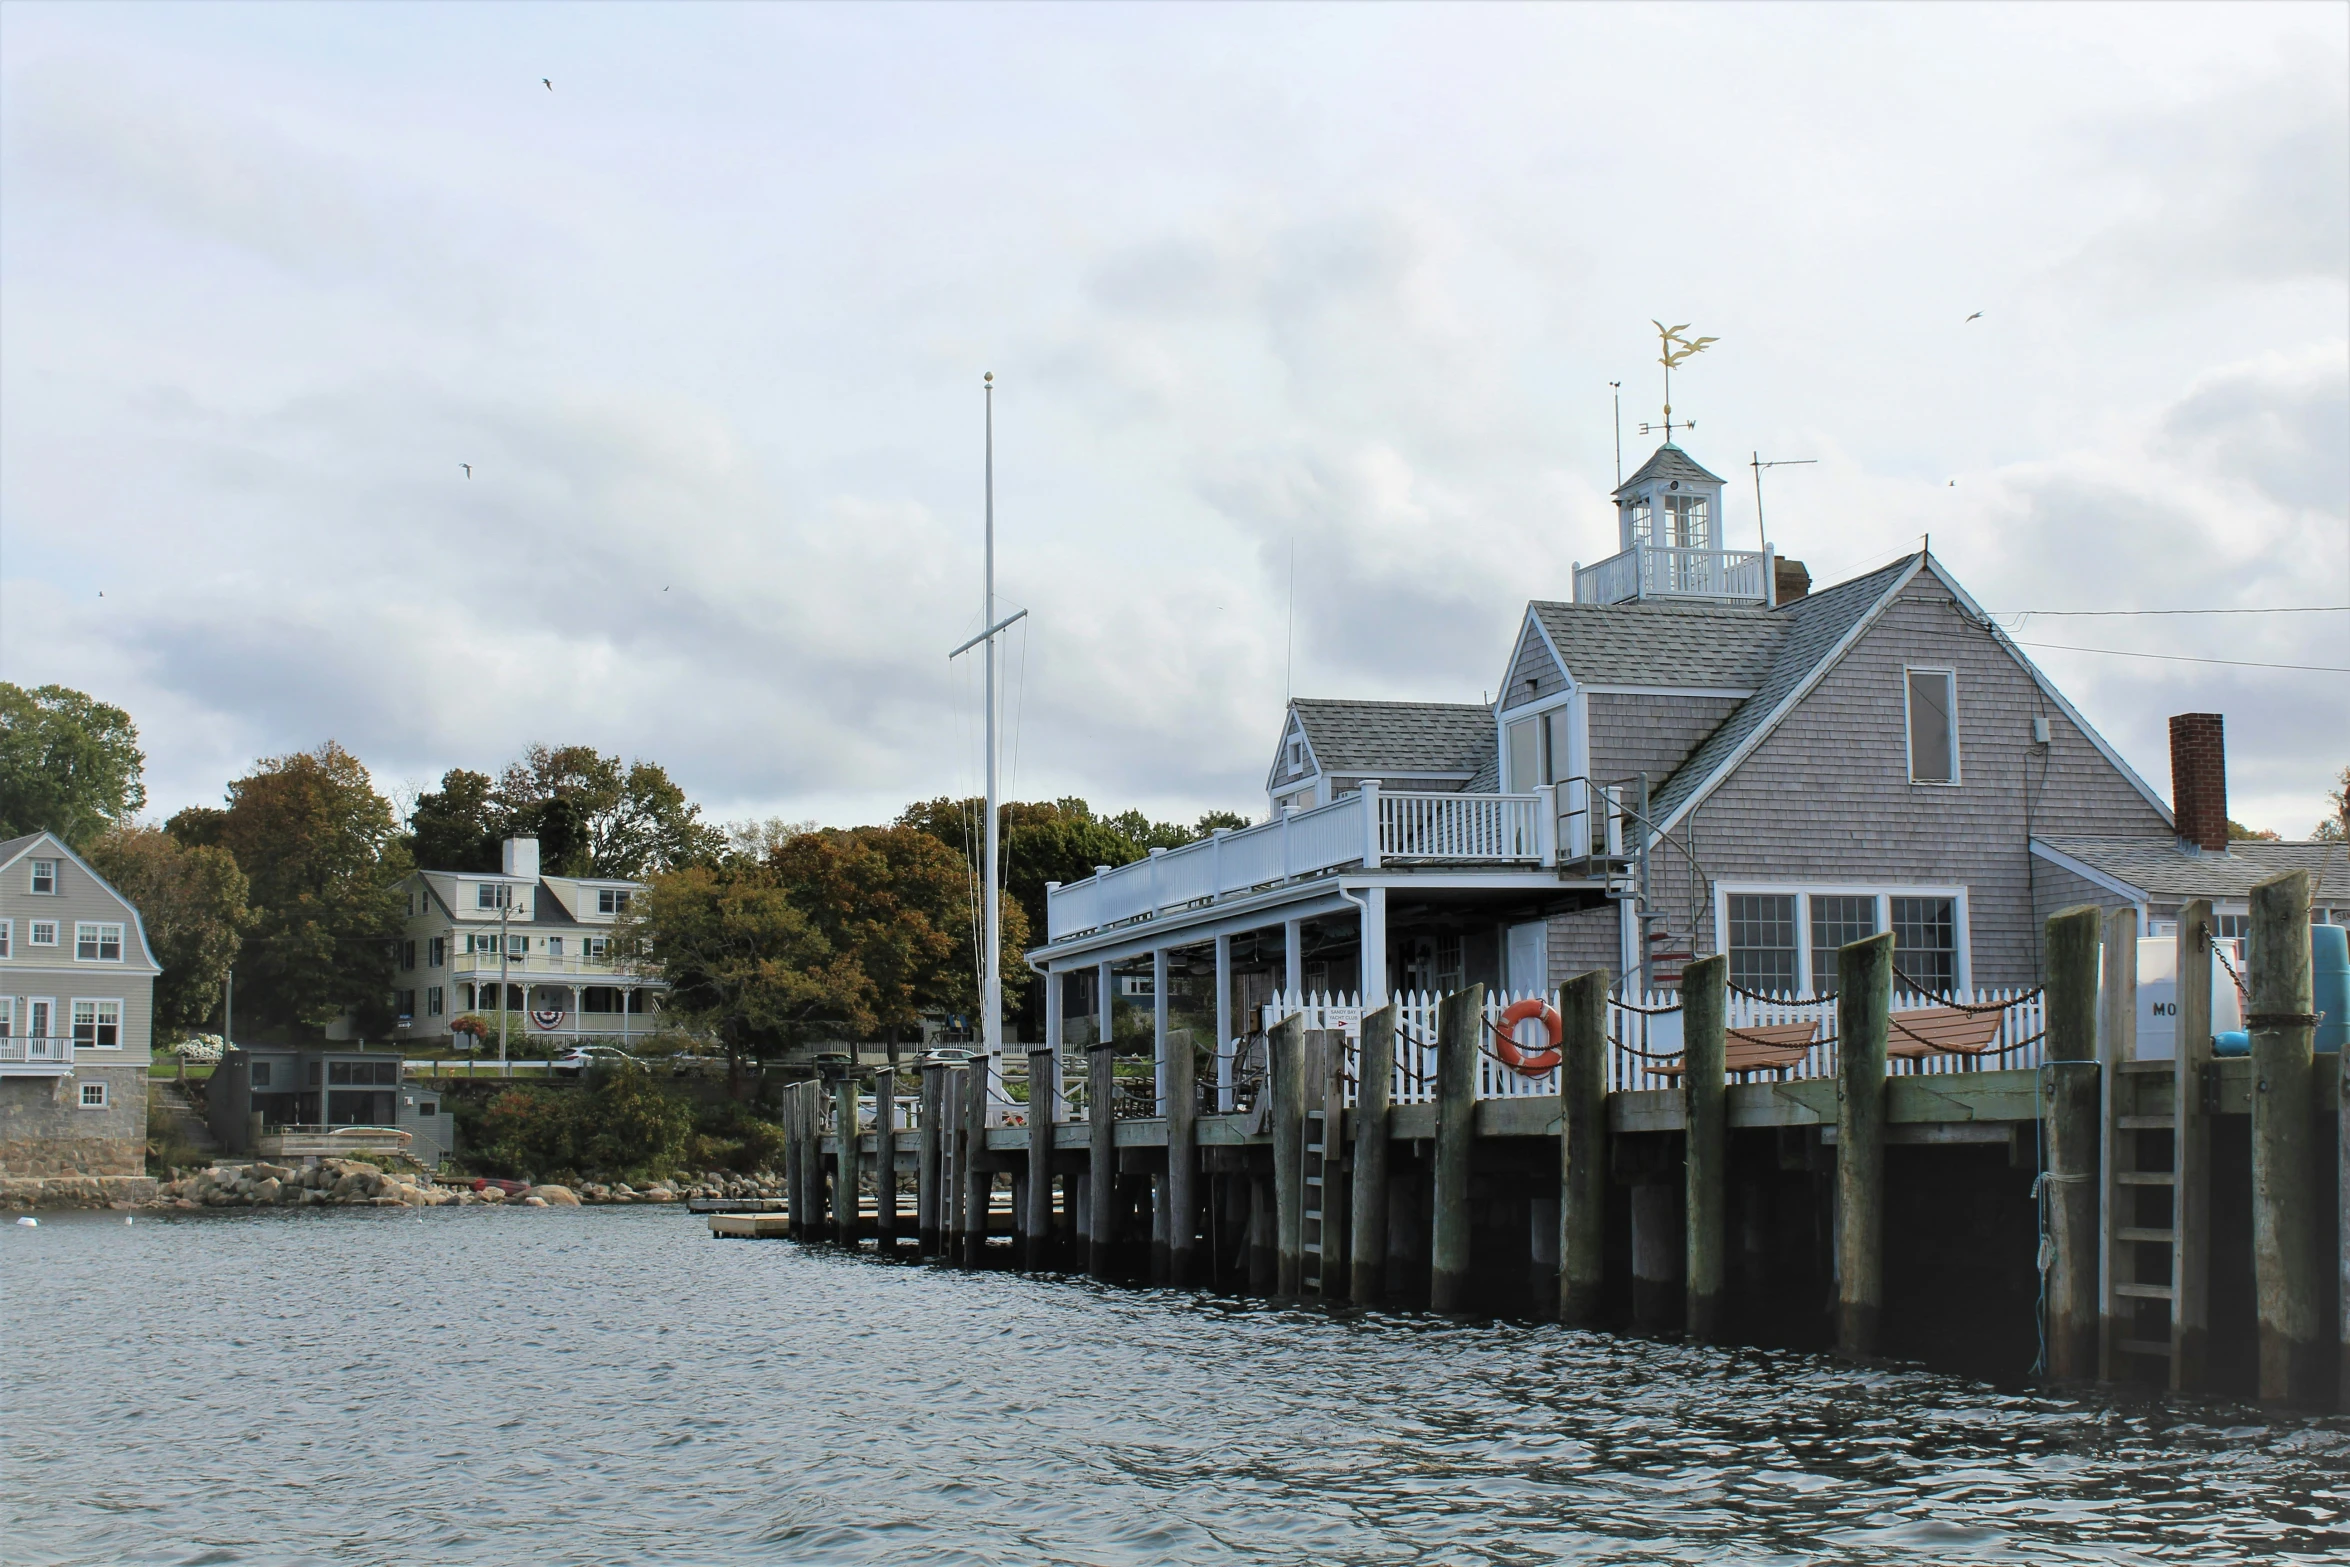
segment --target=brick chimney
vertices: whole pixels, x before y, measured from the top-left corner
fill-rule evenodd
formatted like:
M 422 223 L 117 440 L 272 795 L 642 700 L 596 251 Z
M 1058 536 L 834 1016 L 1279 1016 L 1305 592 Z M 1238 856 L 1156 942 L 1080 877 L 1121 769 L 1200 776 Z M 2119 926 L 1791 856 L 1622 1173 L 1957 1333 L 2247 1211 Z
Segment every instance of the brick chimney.
M 2228 838 L 2223 716 L 2215 713 L 2191 713 L 2172 716 L 2169 721 L 2175 826 L 2181 847 L 2225 852 Z

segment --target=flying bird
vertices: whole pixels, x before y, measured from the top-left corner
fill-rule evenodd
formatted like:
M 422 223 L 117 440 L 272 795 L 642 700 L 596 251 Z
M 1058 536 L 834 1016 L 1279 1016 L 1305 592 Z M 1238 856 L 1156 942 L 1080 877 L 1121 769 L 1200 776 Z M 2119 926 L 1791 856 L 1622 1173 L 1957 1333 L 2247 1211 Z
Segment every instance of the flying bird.
M 466 477 L 470 479 L 472 471 L 470 463 L 461 463 L 461 466 L 464 470 Z
M 1966 322 L 1971 322 L 1982 317 L 1983 313 L 1981 310 L 1973 313 L 1966 318 Z
M 542 78 L 542 82 L 548 91 L 552 92 L 552 86 L 551 79 Z

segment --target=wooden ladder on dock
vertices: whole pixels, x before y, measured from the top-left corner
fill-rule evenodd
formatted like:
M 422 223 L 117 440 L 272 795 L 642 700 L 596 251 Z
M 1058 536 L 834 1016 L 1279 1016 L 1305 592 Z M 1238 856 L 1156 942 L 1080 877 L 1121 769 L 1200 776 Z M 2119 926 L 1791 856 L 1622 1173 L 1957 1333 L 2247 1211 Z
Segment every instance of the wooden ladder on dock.
M 2184 1059 L 2135 1060 L 2137 1008 L 2135 918 L 2125 910 L 2108 927 L 2105 972 L 2123 976 L 2100 996 L 2102 1141 L 2100 1378 L 2139 1380 L 2155 1370 L 2172 1390 L 2195 1390 L 2201 1383 L 2207 1273 L 2209 1156 L 2206 1087 L 2210 1006 L 2208 994 L 2182 995 L 2173 1041 Z M 2209 912 L 2203 905 L 2201 930 L 2183 931 L 2180 973 L 2209 972 Z
M 1344 1140 L 1344 1094 L 1346 1079 L 1346 1035 L 1336 1030 L 1307 1033 L 1303 1066 L 1307 1099 L 1301 1143 L 1303 1165 L 1302 1288 L 1306 1293 L 1326 1300 L 1344 1298 L 1348 1288 L 1349 1189 Z

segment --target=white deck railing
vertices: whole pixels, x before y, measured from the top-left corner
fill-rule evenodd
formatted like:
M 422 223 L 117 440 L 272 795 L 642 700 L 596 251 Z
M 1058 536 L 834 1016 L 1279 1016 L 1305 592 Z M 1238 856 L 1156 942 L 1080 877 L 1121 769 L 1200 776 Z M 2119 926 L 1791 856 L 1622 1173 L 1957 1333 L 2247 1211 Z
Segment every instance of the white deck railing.
M 1766 602 L 1766 552 L 1679 548 L 1642 544 L 1575 572 L 1575 598 L 1578 603 L 1607 604 L 1652 597 L 1694 597 Z
M 45 1067 L 71 1068 L 75 1061 L 76 1042 L 69 1036 L 35 1036 L 13 1035 L 0 1038 L 0 1064 Z
M 1146 858 L 1074 883 L 1048 885 L 1048 941 L 1351 865 L 1377 869 L 1384 863 L 1555 864 L 1557 860 L 1556 806 L 1551 788 L 1530 795 L 1387 792 L 1375 780 L 1331 803 L 1240 830 L 1220 830 L 1207 839 L 1172 850 L 1155 850 Z

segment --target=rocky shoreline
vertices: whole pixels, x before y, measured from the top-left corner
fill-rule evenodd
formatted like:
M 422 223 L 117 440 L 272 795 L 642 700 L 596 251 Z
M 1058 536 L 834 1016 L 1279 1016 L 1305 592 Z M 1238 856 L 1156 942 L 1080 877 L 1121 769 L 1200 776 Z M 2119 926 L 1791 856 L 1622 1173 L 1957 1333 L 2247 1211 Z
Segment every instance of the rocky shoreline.
M 237 1207 L 440 1207 L 495 1206 L 553 1207 L 677 1203 L 700 1199 L 781 1198 L 784 1181 L 776 1174 L 732 1175 L 710 1172 L 700 1177 L 654 1181 L 639 1189 L 626 1183 L 533 1184 L 511 1192 L 494 1183 L 475 1190 L 470 1179 L 437 1178 L 420 1170 L 385 1169 L 367 1161 L 327 1158 L 292 1165 L 264 1161 L 218 1163 L 175 1179 L 159 1181 L 151 1177 L 67 1177 L 0 1180 L 0 1209 L 104 1208 L 119 1211 L 182 1211 Z

